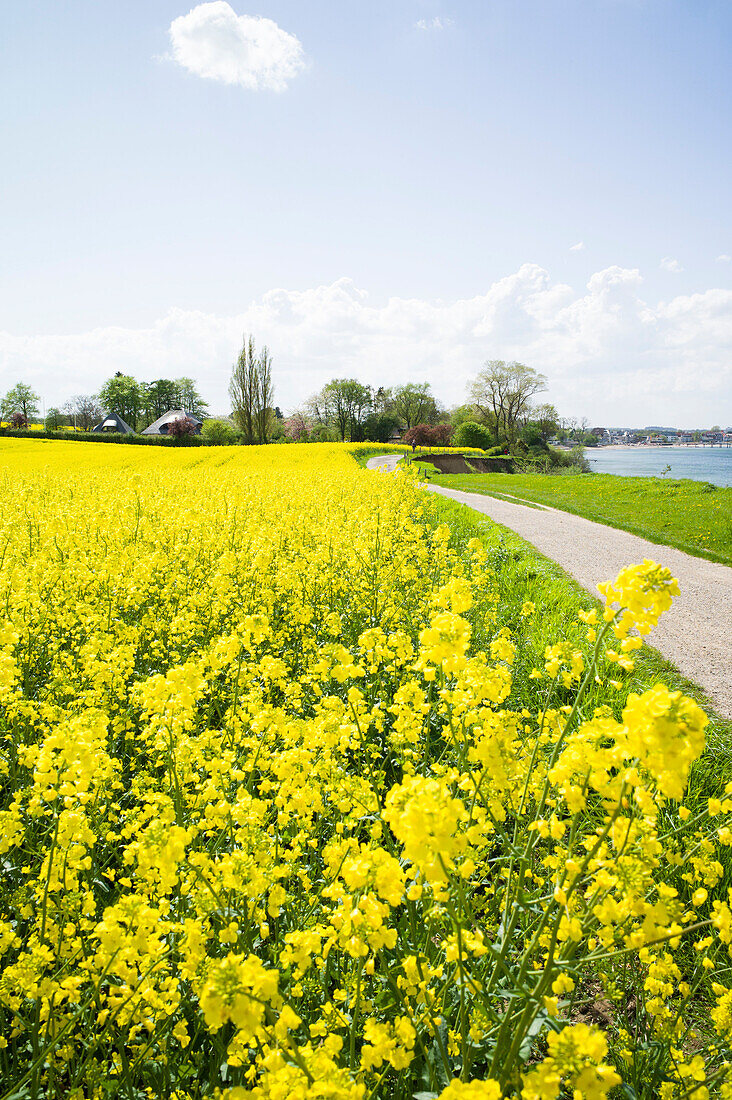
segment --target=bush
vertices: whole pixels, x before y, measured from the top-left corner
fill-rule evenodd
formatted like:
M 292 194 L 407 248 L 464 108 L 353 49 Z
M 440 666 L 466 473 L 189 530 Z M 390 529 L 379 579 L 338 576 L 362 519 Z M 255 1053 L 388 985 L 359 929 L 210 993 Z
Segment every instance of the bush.
M 523 429 L 522 436 L 523 441 L 530 449 L 537 448 L 545 450 L 546 446 L 540 430 L 536 425 L 530 423 Z
M 492 436 L 489 430 L 482 425 L 474 421 L 466 421 L 459 426 L 454 434 L 454 446 L 463 446 L 488 450 L 492 444 Z
M 445 423 L 440 423 L 433 426 L 425 424 L 416 425 L 404 433 L 403 441 L 409 445 L 437 447 L 450 445 L 450 441 L 453 433 L 452 425 Z
M 566 472 L 571 472 L 575 471 L 584 472 L 590 472 L 590 467 L 589 463 L 585 457 L 583 447 L 574 448 L 570 451 L 561 450 L 554 448 L 548 448 L 548 451 L 552 466 L 558 468 L 562 469 Z
M 230 422 L 224 419 L 212 418 L 206 420 L 203 424 L 201 431 L 201 438 L 207 443 L 214 445 L 231 445 L 236 443 L 237 437 L 236 432 Z
M 169 422 L 168 427 L 167 435 L 175 440 L 198 434 L 197 427 L 194 421 L 187 416 L 175 419 Z

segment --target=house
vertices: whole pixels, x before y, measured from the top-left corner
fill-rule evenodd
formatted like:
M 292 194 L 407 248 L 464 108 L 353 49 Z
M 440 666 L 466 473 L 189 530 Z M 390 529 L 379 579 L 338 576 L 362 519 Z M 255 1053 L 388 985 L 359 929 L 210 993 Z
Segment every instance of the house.
M 133 430 L 121 417 L 114 413 L 108 413 L 103 420 L 92 429 L 93 432 L 98 433 L 106 432 L 124 434 L 134 434 Z
M 201 419 L 181 409 L 168 411 L 143 430 L 142 435 L 168 435 L 170 424 L 174 421 L 187 418 L 193 422 L 196 434 L 200 434 L 202 423 Z

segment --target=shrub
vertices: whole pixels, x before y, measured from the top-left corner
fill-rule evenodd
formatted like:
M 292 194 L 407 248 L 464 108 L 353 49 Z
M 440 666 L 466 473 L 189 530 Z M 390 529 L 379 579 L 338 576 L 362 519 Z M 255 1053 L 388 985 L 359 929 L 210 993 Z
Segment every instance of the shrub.
M 582 472 L 590 472 L 590 467 L 589 463 L 585 457 L 583 447 L 574 448 L 570 451 L 561 450 L 556 448 L 548 448 L 548 451 L 552 466 L 558 468 L 562 469 L 566 472 L 572 472 L 576 470 Z
M 28 423 L 27 419 L 22 412 L 15 412 L 12 416 L 10 421 L 11 425 L 14 429 L 22 429 L 28 427 Z
M 310 434 L 313 428 L 313 422 L 305 414 L 298 410 L 290 417 L 283 422 L 284 433 L 286 438 L 293 442 L 308 442 L 310 438 Z
M 224 419 L 214 418 L 210 418 L 205 421 L 201 430 L 201 438 L 206 442 L 213 445 L 230 445 L 236 443 L 237 435 L 231 423 Z
M 445 423 L 440 423 L 435 425 L 419 424 L 407 430 L 403 437 L 403 441 L 409 445 L 437 447 L 449 445 L 453 432 L 452 425 Z
M 175 419 L 169 422 L 167 434 L 170 438 L 179 439 L 197 434 L 197 427 L 194 421 L 187 416 Z
M 492 436 L 490 431 L 482 425 L 474 421 L 466 421 L 457 428 L 454 437 L 454 445 L 479 448 L 487 450 L 492 446 Z

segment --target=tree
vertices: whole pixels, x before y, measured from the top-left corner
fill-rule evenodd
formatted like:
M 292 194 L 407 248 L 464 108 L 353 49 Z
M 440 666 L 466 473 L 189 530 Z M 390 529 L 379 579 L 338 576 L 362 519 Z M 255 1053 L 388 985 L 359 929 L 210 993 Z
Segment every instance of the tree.
M 259 356 L 257 356 L 254 336 L 244 337 L 242 350 L 233 368 L 229 389 L 234 418 L 244 438 L 244 442 L 250 444 L 257 442 L 263 444 L 267 442 L 269 422 L 275 416 L 272 408 L 273 390 L 271 368 L 271 359 L 267 346 L 263 347 Z
M 140 407 L 141 419 L 150 424 L 171 410 L 180 408 L 187 412 L 181 401 L 180 389 L 176 381 L 165 379 L 160 379 L 152 382 L 140 384 Z
M 107 413 L 115 413 L 128 423 L 136 431 L 141 412 L 142 400 L 141 386 L 133 377 L 117 372 L 114 377 L 107 380 L 101 388 L 98 397 L 100 403 Z
M 412 383 L 395 387 L 391 392 L 391 399 L 389 405 L 389 411 L 399 417 L 407 429 L 418 424 L 432 424 L 438 419 L 439 409 L 428 382 Z
M 193 420 L 186 416 L 173 419 L 168 425 L 167 435 L 172 438 L 179 439 L 187 438 L 197 433 L 197 425 Z
M 267 409 L 267 443 L 281 442 L 285 440 L 286 436 L 284 426 L 284 417 L 277 417 L 277 409 Z
M 263 346 L 257 361 L 254 413 L 254 424 L 259 444 L 266 444 L 271 420 L 275 420 L 275 413 L 272 407 L 273 391 L 271 368 L 271 359 L 267 347 Z
M 140 405 L 141 423 L 150 424 L 169 411 L 179 408 L 189 415 L 201 419 L 205 416 L 208 406 L 197 390 L 193 379 L 186 377 L 175 379 L 160 379 L 150 382 L 140 383 Z
M 308 442 L 313 425 L 310 419 L 301 410 L 296 410 L 289 419 L 284 420 L 284 432 L 286 437 L 294 442 Z
M 47 412 L 45 419 L 45 426 L 46 430 L 53 431 L 57 430 L 64 426 L 64 422 L 65 418 L 60 409 L 52 407 Z
M 102 418 L 104 412 L 97 397 L 93 395 L 76 395 L 64 404 L 62 411 L 72 425 L 76 428 L 87 431 L 94 427 Z
M 454 437 L 454 446 L 474 448 L 478 448 L 486 450 L 491 447 L 492 440 L 490 430 L 485 426 L 473 421 L 465 421 L 456 429 Z
M 201 430 L 201 437 L 208 443 L 214 445 L 229 445 L 236 443 L 236 433 L 231 423 L 227 420 L 219 418 L 207 418 L 203 423 Z
M 186 376 L 175 379 L 175 385 L 178 391 L 177 398 L 177 406 L 189 414 L 203 420 L 208 410 L 208 404 L 198 391 L 194 380 Z
M 250 444 L 254 443 L 254 414 L 257 367 L 254 336 L 244 337 L 243 347 L 233 368 L 229 388 L 234 419 L 243 437 L 245 443 Z
M 532 413 L 532 418 L 535 422 L 544 443 L 555 434 L 559 425 L 559 415 L 554 405 L 549 403 L 542 403 L 535 408 Z
M 371 412 L 365 419 L 362 426 L 364 439 L 382 443 L 389 443 L 396 429 L 400 428 L 400 419 L 395 415 L 384 413 Z
M 488 422 L 493 419 L 495 442 L 499 443 L 502 431 L 511 444 L 515 441 L 519 422 L 526 417 L 531 397 L 546 387 L 546 377 L 532 368 L 514 361 L 508 363 L 498 360 L 487 362 L 470 387 L 470 395 L 482 418 Z
M 38 402 L 40 398 L 30 385 L 20 382 L 7 392 L 2 401 L 0 412 L 3 420 L 10 420 L 15 413 L 20 413 L 27 423 L 34 417 L 38 417 Z
M 341 441 L 345 441 L 347 436 L 352 442 L 361 432 L 361 427 L 372 406 L 372 395 L 369 387 L 362 384 L 355 379 L 334 379 L 323 387 L 322 391 L 313 397 L 309 403 L 309 411 L 319 423 L 328 425 L 333 424 L 336 428 Z
M 449 445 L 453 430 L 451 425 L 444 423 L 433 425 L 421 424 L 416 425 L 406 431 L 402 438 L 405 443 L 414 446 L 444 446 Z
M 476 408 L 471 404 L 465 404 L 451 409 L 449 415 L 454 429 L 459 428 L 461 424 L 469 421 L 476 422 Z

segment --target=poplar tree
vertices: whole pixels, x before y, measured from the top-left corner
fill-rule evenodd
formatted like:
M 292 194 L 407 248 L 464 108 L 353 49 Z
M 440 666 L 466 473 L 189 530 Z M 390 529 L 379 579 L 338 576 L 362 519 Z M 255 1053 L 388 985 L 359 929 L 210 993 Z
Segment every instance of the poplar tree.
M 244 337 L 243 347 L 233 368 L 229 388 L 233 417 L 242 434 L 245 443 L 250 444 L 257 442 L 263 444 L 267 442 L 268 424 L 273 398 L 273 390 L 271 366 L 272 362 L 266 345 L 257 356 L 254 336 Z

